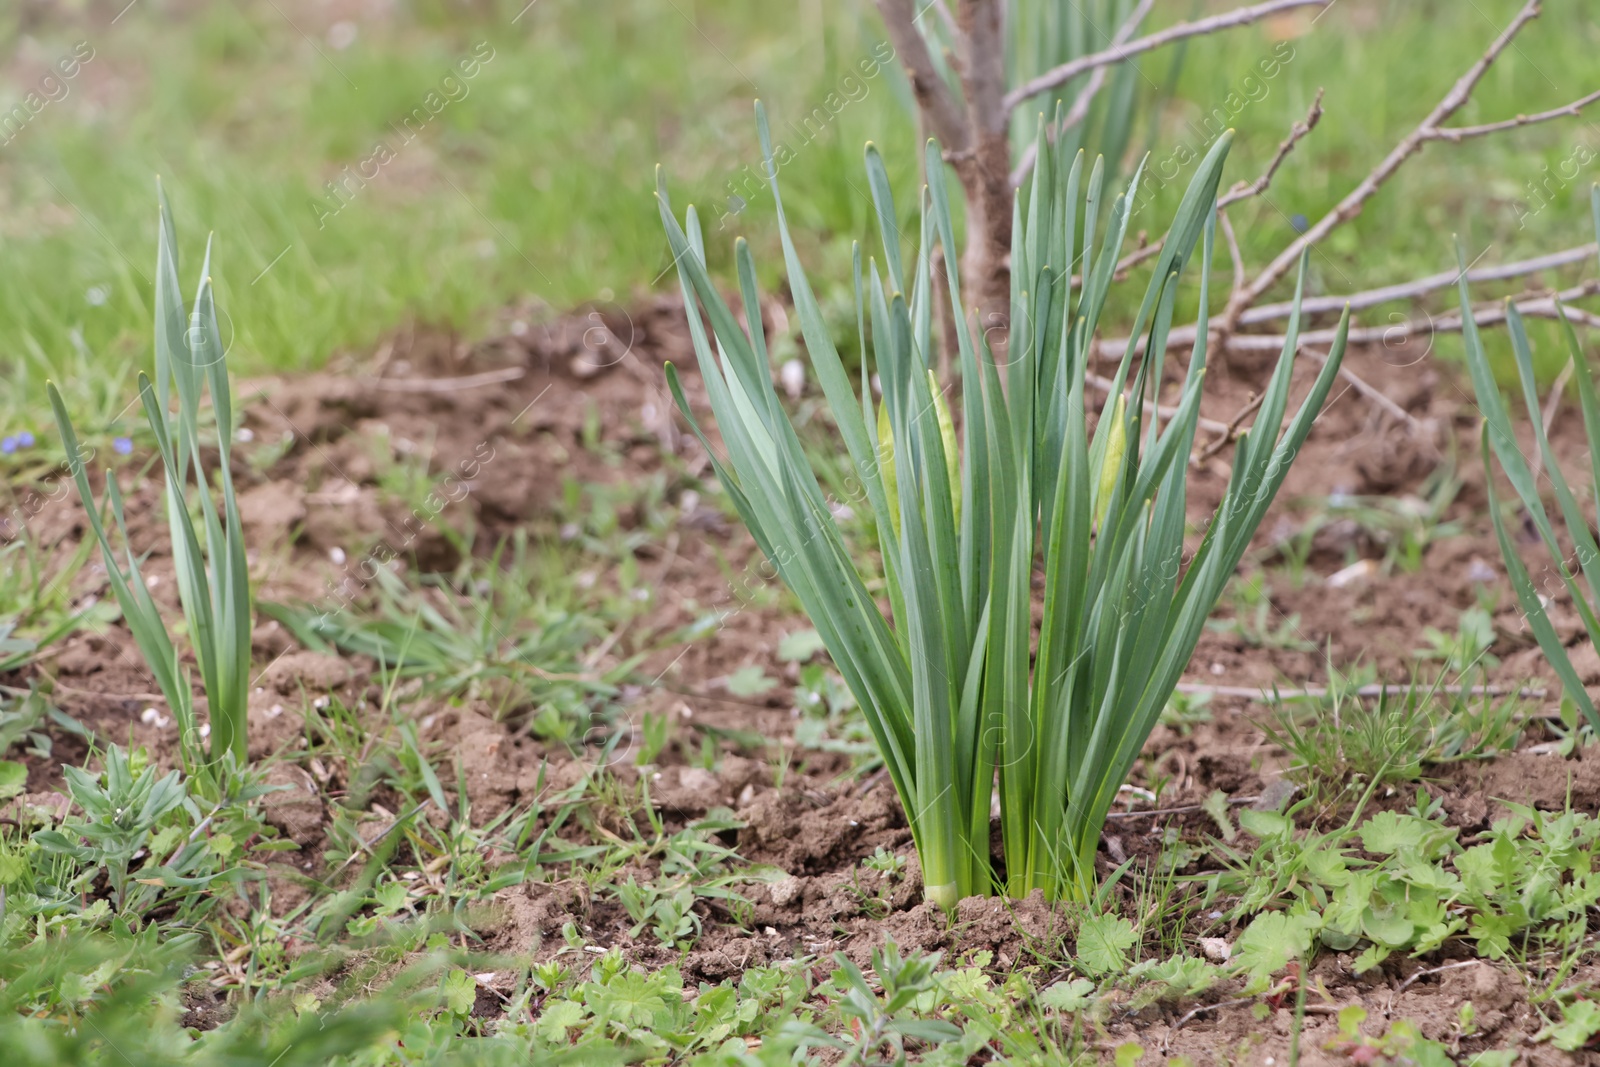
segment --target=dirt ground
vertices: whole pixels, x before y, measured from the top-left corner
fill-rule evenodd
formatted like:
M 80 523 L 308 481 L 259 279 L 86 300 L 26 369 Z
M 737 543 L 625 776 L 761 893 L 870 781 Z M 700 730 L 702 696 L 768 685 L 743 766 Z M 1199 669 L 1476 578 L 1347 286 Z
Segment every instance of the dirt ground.
M 472 346 L 428 329 L 408 329 L 313 376 L 238 383 L 249 439 L 235 463 L 260 600 L 340 605 L 362 594 L 366 561 L 398 557 L 417 570 L 448 570 L 461 548 L 443 530 L 472 528 L 480 551 L 519 526 L 540 537 L 563 537 L 558 506 L 569 482 L 623 485 L 660 477 L 675 528 L 636 552 L 643 579 L 656 593 L 649 626 L 664 633 L 718 609 L 730 613 L 711 638 L 648 655 L 621 699 L 629 725 L 647 711 L 772 739 L 768 751 L 741 750 L 727 740 L 718 773 L 687 765 L 674 749 L 643 770 L 620 758 L 614 771 L 625 780 L 641 773 L 669 825 L 731 807 L 744 827 L 725 836 L 746 860 L 778 866 L 789 876 L 757 889 L 753 935 L 713 915 L 684 965 L 686 979 L 722 980 L 753 964 L 841 950 L 862 961 L 887 932 L 904 947 L 993 952 L 996 970 L 1027 962 L 1065 919 L 1041 901 L 966 900 L 952 927 L 920 899 L 911 837 L 889 783 L 879 773 L 839 782 L 844 756 L 806 753 L 774 788 L 774 752 L 791 744 L 795 714 L 786 684 L 757 699 L 733 696 L 725 679 L 748 665 L 789 681 L 796 669 L 776 656 L 780 637 L 806 626 L 777 595 L 747 593 L 760 559 L 752 540 L 697 490 L 710 465 L 674 411 L 660 372 L 663 358 L 679 364 L 693 402 L 701 399 L 680 305 L 665 298 L 630 310 L 581 311 L 541 326 L 508 317 L 505 334 Z M 1271 579 L 1272 627 L 1293 616 L 1293 647 L 1253 646 L 1237 633 L 1207 631 L 1185 677 L 1196 685 L 1252 689 L 1325 683 L 1328 664 L 1369 663 L 1383 681 L 1405 682 L 1425 626 L 1453 633 L 1459 612 L 1493 596 L 1495 685 L 1554 687 L 1518 614 L 1489 525 L 1471 393 L 1456 365 L 1416 350 L 1371 348 L 1351 352 L 1346 366 L 1401 407 L 1404 422 L 1341 383 L 1257 537 L 1256 565 L 1276 565 L 1314 511 L 1307 498 L 1383 496 L 1418 501 L 1436 467 L 1454 457 L 1461 488 L 1442 516 L 1462 530 L 1427 547 L 1415 572 L 1397 566 L 1331 585 L 1326 579 L 1358 560 L 1381 560 L 1387 546 L 1353 521 L 1325 525 L 1310 538 L 1303 583 Z M 1348 955 L 1327 953 L 1312 968 L 1304 1062 L 1349 1062 L 1325 1050 L 1340 1005 L 1363 1003 L 1373 1023 L 1408 1017 L 1430 1038 L 1448 1037 L 1463 1000 L 1478 1007 L 1479 1033 L 1461 1048 L 1502 1047 L 1541 1028 L 1522 979 L 1484 963 L 1398 960 L 1357 978 Z M 271 821 L 300 844 L 299 861 L 318 863 L 327 811 L 294 751 L 301 735 L 300 694 L 359 694 L 375 684 L 370 663 L 300 650 L 277 622 L 261 621 L 254 638 L 261 672 L 252 697 L 251 755 L 282 754 L 281 783 L 299 787 L 269 802 Z M 1169 775 L 1163 808 L 1189 808 L 1218 788 L 1235 798 L 1259 795 L 1283 769 L 1284 755 L 1261 730 L 1262 704 L 1220 694 L 1208 722 L 1157 729 L 1135 778 Z M 144 744 L 171 760 L 174 734 L 142 713 L 159 697 L 120 623 L 103 635 L 76 634 L 8 683 L 46 682 L 63 708 L 105 738 Z M 584 760 L 470 704 L 423 718 L 422 740 L 460 757 L 475 817 L 486 819 L 580 777 Z M 1443 770 L 1431 785 L 1464 835 L 1487 828 L 1502 799 L 1548 807 L 1600 805 L 1600 758 L 1546 755 L 1533 729 L 1517 754 Z M 1289 1006 L 1259 1017 L 1222 987 L 1198 1001 L 1111 1014 L 1105 1032 L 1169 1054 L 1271 1064 L 1288 1054 Z M 591 899 L 577 882 L 508 889 L 476 919 L 491 949 L 538 954 L 571 921 L 595 943 L 620 945 L 646 966 L 677 961 L 676 955 L 626 935 L 630 924 L 614 902 Z M 134 544 L 157 549 L 148 566 L 157 600 L 175 601 L 169 561 L 161 556 L 157 485 L 149 470 L 127 493 Z M 1153 850 L 1166 826 L 1202 838 L 1211 824 L 1193 811 L 1117 818 L 1110 825 L 1102 858 Z M 380 488 L 383 440 L 398 459 L 422 462 L 460 495 L 409 509 Z M 1258 369 L 1238 363 L 1212 374 L 1204 415 L 1224 422 L 1249 399 Z M 908 857 L 908 876 L 884 889 L 888 913 L 864 905 L 861 861 L 880 846 Z M 76 498 L 66 498 L 36 515 L 29 534 L 61 555 L 84 534 Z M 1228 449 L 1193 471 L 1190 519 L 1203 523 L 1226 485 Z M 30 764 L 30 791 L 52 790 L 62 764 L 84 757 L 83 742 L 61 735 L 52 761 Z M 1582 451 L 1581 423 L 1571 407 L 1552 424 L 1558 452 Z M 75 592 L 106 594 L 97 560 L 79 576 Z M 1573 650 L 1587 682 L 1600 683 L 1600 658 Z M 1579 1062 L 1566 1054 L 1530 1046 L 1531 1062 Z

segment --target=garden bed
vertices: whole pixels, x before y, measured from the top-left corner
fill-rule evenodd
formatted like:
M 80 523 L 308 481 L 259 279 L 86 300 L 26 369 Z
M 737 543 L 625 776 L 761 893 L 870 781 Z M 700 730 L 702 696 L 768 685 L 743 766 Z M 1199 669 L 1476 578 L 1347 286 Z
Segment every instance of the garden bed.
M 965 900 L 951 924 L 921 898 L 916 855 L 891 785 L 832 717 L 801 708 L 795 691 L 824 656 L 803 643 L 808 624 L 763 568 L 755 545 L 711 487 L 705 454 L 674 412 L 659 369 L 664 358 L 693 370 L 680 304 L 663 299 L 625 313 L 585 311 L 542 325 L 516 321 L 505 334 L 476 344 L 417 327 L 315 375 L 241 383 L 244 434 L 234 463 L 259 600 L 352 620 L 373 610 L 376 567 L 401 560 L 405 574 L 466 572 L 516 532 L 557 549 L 573 602 L 606 601 L 608 631 L 576 654 L 574 707 L 590 717 L 560 736 L 536 721 L 536 687 L 563 679 L 487 679 L 444 694 L 411 679 L 393 686 L 372 657 L 305 648 L 280 617 L 259 618 L 250 714 L 250 753 L 267 767 L 266 823 L 299 846 L 269 863 L 272 909 L 279 919 L 356 875 L 332 825 L 341 818 L 369 841 L 413 815 L 443 831 L 455 810 L 408 811 L 394 788 L 357 781 L 363 758 L 393 741 L 394 708 L 411 723 L 451 805 L 468 802 L 473 825 L 537 808 L 542 824 L 604 776 L 609 792 L 559 833 L 569 843 L 632 841 L 653 805 L 663 834 L 697 826 L 757 872 L 739 885 L 749 907 L 698 900 L 693 945 L 684 953 L 637 929 L 621 902 L 552 860 L 533 878 L 473 901 L 465 912 L 485 951 L 543 960 L 570 949 L 565 930 L 649 969 L 678 963 L 687 982 L 737 979 L 747 968 L 812 955 L 820 975 L 836 950 L 864 965 L 887 934 L 904 949 L 944 950 L 948 963 L 981 957 L 992 975 L 1034 965 L 1040 984 L 1068 973 L 1076 914 L 1039 901 Z M 1155 858 L 1176 840 L 1194 847 L 1185 876 L 1216 868 L 1217 817 L 1201 808 L 1218 790 L 1241 809 L 1279 795 L 1292 756 L 1265 731 L 1275 711 L 1242 693 L 1328 684 L 1329 669 L 1367 665 L 1373 682 L 1405 684 L 1421 661 L 1437 672 L 1470 633 L 1462 612 L 1487 618 L 1489 656 L 1468 684 L 1555 689 L 1516 609 L 1487 517 L 1471 392 L 1444 361 L 1400 348 L 1352 350 L 1345 365 L 1402 407 L 1413 424 L 1398 422 L 1340 383 L 1263 525 L 1248 570 L 1261 581 L 1223 604 L 1185 674 L 1190 709 L 1159 726 L 1101 845 L 1102 869 Z M 1323 952 L 1306 981 L 1305 1063 L 1339 1035 L 1338 1007 L 1364 1005 L 1374 1036 L 1402 1017 L 1465 1051 L 1507 1046 L 1544 1028 L 1523 976 L 1479 961 L 1454 941 L 1436 958 L 1391 960 L 1358 977 L 1350 953 Z M 5 684 L 35 684 L 101 741 L 140 745 L 175 766 L 178 739 L 128 633 L 116 624 L 67 638 Z M 1422 781 L 1463 841 L 1488 830 L 1510 801 L 1552 811 L 1600 806 L 1600 759 L 1562 757 L 1543 718 L 1556 701 L 1530 696 L 1514 753 L 1420 768 Z M 1141 1004 L 1133 993 L 1101 1002 L 1097 1040 L 1103 1048 L 1125 1039 L 1188 1056 L 1248 1050 L 1252 1063 L 1288 1052 L 1294 995 L 1237 998 L 1224 983 L 1195 998 Z M 127 516 L 158 602 L 176 607 L 155 482 L 136 453 Z M 83 739 L 56 729 L 51 760 L 29 757 L 28 803 L 59 804 L 60 768 L 86 757 Z M 64 560 L 85 531 L 76 498 L 60 498 L 33 517 L 29 535 Z M 1212 374 L 1203 414 L 1224 422 L 1249 400 L 1259 374 L 1238 363 Z M 1168 924 L 1177 948 L 1237 935 L 1217 906 L 1182 906 Z M 1198 530 L 1227 484 L 1226 447 L 1192 474 L 1190 520 Z M 343 765 L 327 756 L 324 707 L 346 708 L 357 739 Z M 611 885 L 660 873 L 661 851 L 644 849 L 605 875 Z M 1581 425 L 1572 411 L 1552 426 L 1558 453 L 1582 453 Z M 1415 784 L 1374 789 L 1371 810 L 1404 810 Z M 76 593 L 105 596 L 97 560 L 73 578 Z M 1150 905 L 1133 877 L 1118 884 L 1125 915 Z M 1321 820 L 1349 815 L 1356 796 L 1334 789 Z M 526 859 L 494 846 L 482 853 L 490 869 Z M 1600 682 L 1592 649 L 1578 659 L 1587 683 Z M 1473 1002 L 1476 1028 L 1463 1038 L 1461 1004 Z M 402 843 L 395 863 L 427 866 Z M 1536 1063 L 1564 1056 L 1540 1045 Z

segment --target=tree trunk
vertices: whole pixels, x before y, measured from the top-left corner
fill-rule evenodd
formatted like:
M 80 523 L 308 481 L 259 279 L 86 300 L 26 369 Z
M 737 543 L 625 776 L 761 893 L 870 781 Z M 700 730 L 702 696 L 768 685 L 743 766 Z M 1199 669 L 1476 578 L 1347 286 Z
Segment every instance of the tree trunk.
M 1009 254 L 1011 242 L 1012 194 L 1009 184 L 1010 163 L 1009 118 L 1004 99 L 1006 88 L 1004 64 L 1005 47 L 1002 3 L 998 0 L 962 0 L 957 17 L 967 49 L 961 73 L 971 135 L 966 151 L 954 160 L 966 197 L 966 233 L 961 268 L 968 305 L 998 359 L 1004 349 L 1010 310 Z
M 960 74 L 964 99 L 958 99 L 941 77 L 915 21 L 918 12 L 912 0 L 877 0 L 877 5 L 917 101 L 923 135 L 935 137 L 961 183 L 966 207 L 966 233 L 959 264 L 964 302 L 974 317 L 973 326 L 987 335 L 991 348 L 1003 353 L 1010 308 L 1009 256 L 1011 221 L 1009 118 L 1005 102 L 1003 3 L 999 0 L 961 0 L 958 18 L 961 55 L 954 59 Z M 953 330 L 946 337 L 945 360 L 953 354 Z
M 1008 180 L 1008 139 L 1001 134 L 997 145 L 980 145 L 970 159 L 957 162 L 956 170 L 964 189 L 966 205 L 965 245 L 961 259 L 961 274 L 968 313 L 976 317 L 976 325 L 998 357 L 1006 344 L 1010 310 L 1010 263 L 1012 196 Z

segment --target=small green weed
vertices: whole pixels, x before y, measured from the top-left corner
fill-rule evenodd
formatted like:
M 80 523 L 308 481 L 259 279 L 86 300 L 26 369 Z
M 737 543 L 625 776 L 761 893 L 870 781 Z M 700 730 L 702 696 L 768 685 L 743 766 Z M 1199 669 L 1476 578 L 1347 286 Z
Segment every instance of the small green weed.
M 1415 655 L 1422 659 L 1442 661 L 1446 670 L 1462 674 L 1475 667 L 1493 668 L 1499 665 L 1499 659 L 1488 652 L 1497 638 L 1489 612 L 1481 605 L 1467 609 L 1460 614 L 1456 633 L 1448 633 L 1431 626 L 1423 628 L 1423 637 L 1429 647 L 1416 650 Z
M 1212 694 L 1208 692 L 1187 692 L 1177 689 L 1169 699 L 1159 722 L 1175 730 L 1184 738 L 1191 734 L 1194 726 L 1211 722 L 1214 717 L 1211 708 Z
M 1299 500 L 1299 506 L 1311 508 L 1311 518 L 1280 548 L 1296 574 L 1300 573 L 1317 534 L 1338 524 L 1347 524 L 1381 552 L 1382 569 L 1386 573 L 1397 568 L 1403 573 L 1417 573 L 1428 547 L 1462 532 L 1461 522 L 1445 518 L 1462 488 L 1453 458 L 1447 458 L 1425 478 L 1415 493 L 1401 495 L 1369 496 L 1337 494 L 1322 498 Z M 1345 562 L 1355 562 L 1353 552 Z
M 1347 672 L 1330 667 L 1326 695 L 1276 701 L 1271 717 L 1260 724 L 1270 740 L 1290 754 L 1289 774 L 1307 786 L 1330 791 L 1417 780 L 1427 766 L 1488 757 L 1513 749 L 1525 730 L 1521 701 L 1446 685 L 1447 674 L 1439 674 L 1429 685 L 1415 679 L 1406 687 L 1375 686 L 1370 668 L 1356 667 Z
M 524 715 L 537 735 L 578 745 L 592 727 L 608 725 L 620 683 L 630 674 L 637 657 L 594 663 L 593 649 L 614 644 L 612 632 L 622 621 L 611 622 L 578 606 L 574 584 L 558 570 L 555 558 L 536 549 L 519 533 L 483 562 L 469 559 L 451 576 L 426 575 L 412 588 L 387 568 L 377 567 L 372 585 L 372 605 L 325 611 L 316 607 L 263 603 L 262 613 L 283 623 L 302 644 L 311 649 L 368 655 L 400 677 L 422 679 L 422 692 L 451 699 L 484 698 L 499 716 Z
M 1250 647 L 1292 651 L 1313 651 L 1316 646 L 1306 638 L 1301 629 L 1301 620 L 1298 614 L 1284 614 L 1274 606 L 1264 573 L 1259 571 L 1248 577 L 1235 578 L 1229 583 L 1227 597 L 1233 609 L 1233 617 L 1225 619 L 1209 619 L 1205 625 L 1210 631 L 1231 635 Z
M 215 809 L 203 817 L 178 770 L 160 774 L 143 749 L 130 752 L 114 745 L 105 752 L 103 773 L 95 774 L 71 766 L 64 769 L 68 790 L 81 814 L 68 814 L 58 827 L 35 831 L 20 856 L 33 867 L 28 892 L 14 894 L 7 903 L 11 913 L 43 919 L 73 918 L 74 924 L 93 929 L 109 918 L 135 925 L 158 906 L 171 916 L 175 909 L 178 925 L 190 924 L 213 909 L 220 899 L 210 891 L 215 884 L 237 883 L 254 876 L 241 858 L 241 842 L 263 830 L 237 807 Z M 259 787 L 239 786 L 238 795 L 247 799 L 261 794 Z
M 1362 947 L 1354 962 L 1357 972 L 1370 970 L 1395 952 L 1430 954 L 1455 938 L 1469 940 L 1478 954 L 1496 960 L 1549 949 L 1563 955 L 1575 935 L 1581 943 L 1588 910 L 1600 902 L 1600 877 L 1593 872 L 1600 847 L 1600 820 L 1580 811 L 1555 815 L 1516 805 L 1474 844 L 1462 844 L 1457 830 L 1444 824 L 1439 806 L 1421 789 L 1411 813 L 1381 811 L 1336 831 L 1295 835 L 1293 815 L 1244 810 L 1239 813 L 1242 827 L 1260 842 L 1251 851 L 1221 847 L 1229 870 L 1211 878 L 1210 892 L 1235 897 L 1230 919 L 1253 916 L 1235 952 L 1259 986 L 1285 959 L 1302 957 L 1317 944 L 1337 952 Z

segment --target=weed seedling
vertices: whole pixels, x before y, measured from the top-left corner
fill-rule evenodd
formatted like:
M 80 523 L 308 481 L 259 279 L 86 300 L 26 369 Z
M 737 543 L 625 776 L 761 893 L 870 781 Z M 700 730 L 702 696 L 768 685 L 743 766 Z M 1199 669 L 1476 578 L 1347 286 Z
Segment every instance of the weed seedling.
M 1207 621 L 1207 628 L 1214 632 L 1230 634 L 1250 647 L 1290 651 L 1312 651 L 1317 647 L 1302 634 L 1299 614 L 1284 615 L 1272 604 L 1270 591 L 1263 573 L 1258 572 L 1248 578 L 1236 579 L 1230 586 L 1234 612 L 1231 619 Z

